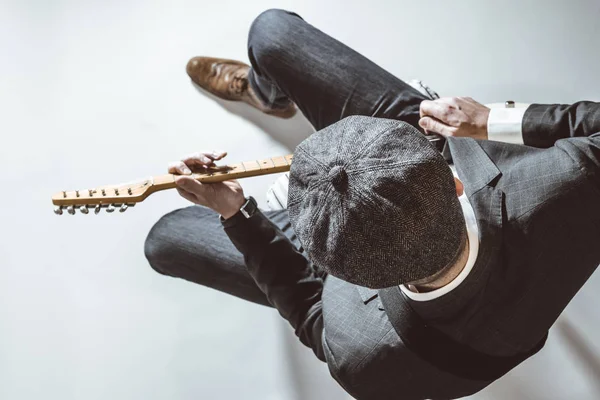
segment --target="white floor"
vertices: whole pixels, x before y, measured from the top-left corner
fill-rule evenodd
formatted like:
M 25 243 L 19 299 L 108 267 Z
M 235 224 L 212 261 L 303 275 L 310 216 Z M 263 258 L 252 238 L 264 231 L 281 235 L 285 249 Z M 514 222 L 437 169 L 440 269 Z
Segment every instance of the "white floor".
M 267 1 L 148 1 L 1 0 L 0 5 L 0 135 L 0 164 L 2 171 L 0 198 L 0 399 L 346 399 L 308 349 L 302 349 L 276 313 L 185 282 L 159 276 L 149 268 L 142 253 L 144 237 L 155 220 L 172 209 L 187 205 L 173 193 L 159 193 L 126 214 L 55 217 L 49 195 L 59 190 L 108 184 L 164 172 L 167 163 L 191 151 L 216 148 L 227 149 L 233 162 L 287 153 L 311 130 L 305 120 L 281 121 L 263 116 L 243 106 L 215 102 L 192 87 L 185 73 L 185 61 L 196 54 L 246 59 L 246 34 L 252 19 L 267 7 L 291 8 L 316 25 L 360 51 L 400 77 L 425 79 L 443 95 L 469 95 L 481 101 L 570 102 L 582 99 L 599 100 L 600 82 L 597 77 L 600 4 L 595 0 L 573 2 L 508 0 L 492 4 L 476 0 L 449 2 L 421 1 Z M 552 332 L 545 351 L 474 398 L 479 399 L 596 399 L 600 397 L 599 276 L 595 275 L 576 298 Z M 246 191 L 264 201 L 264 192 L 272 177 L 246 180 Z

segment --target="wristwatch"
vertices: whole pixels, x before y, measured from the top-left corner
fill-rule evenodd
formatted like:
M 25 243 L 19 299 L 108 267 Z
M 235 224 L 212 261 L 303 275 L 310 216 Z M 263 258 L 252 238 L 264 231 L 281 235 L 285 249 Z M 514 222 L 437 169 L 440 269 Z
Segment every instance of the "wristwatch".
M 246 198 L 247 201 L 242 205 L 240 209 L 240 213 L 247 219 L 251 218 L 254 214 L 258 208 L 258 206 L 256 200 L 251 196 L 250 196 Z

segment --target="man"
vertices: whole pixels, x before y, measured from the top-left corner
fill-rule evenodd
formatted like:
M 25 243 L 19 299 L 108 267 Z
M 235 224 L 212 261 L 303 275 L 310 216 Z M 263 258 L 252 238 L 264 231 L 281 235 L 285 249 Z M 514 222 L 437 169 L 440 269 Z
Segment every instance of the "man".
M 342 44 L 314 28 L 293 13 L 272 9 L 260 15 L 251 26 L 248 45 L 251 67 L 234 61 L 194 57 L 187 66 L 192 81 L 224 99 L 243 101 L 271 115 L 287 118 L 295 113 L 295 104 L 319 132 L 302 144 L 293 164 L 289 203 L 294 230 L 286 210 L 261 213 L 235 181 L 203 186 L 184 175 L 224 157 L 224 152 L 198 153 L 172 165 L 169 172 L 179 173 L 178 192 L 198 205 L 169 213 L 156 224 L 148 236 L 145 251 L 151 266 L 158 272 L 208 286 L 262 305 L 275 307 L 290 323 L 303 343 L 312 348 L 318 358 L 327 362 L 333 377 L 357 399 L 425 399 L 456 398 L 475 393 L 542 347 L 547 331 L 600 262 L 600 211 L 600 130 L 600 103 L 581 102 L 572 106 L 532 105 L 525 111 L 514 111 L 497 126 L 498 115 L 471 99 L 460 98 L 432 100 Z M 327 188 L 340 198 L 354 192 L 364 206 L 375 193 L 380 199 L 357 218 L 363 223 L 388 196 L 393 204 L 415 204 L 434 217 L 419 227 L 415 209 L 385 208 L 391 213 L 408 212 L 412 230 L 385 225 L 391 235 L 419 231 L 418 240 L 404 241 L 400 251 L 393 241 L 379 240 L 378 250 L 387 256 L 378 261 L 358 246 L 339 245 L 348 252 L 328 251 L 344 241 L 355 242 L 345 229 L 332 229 L 328 217 L 336 214 L 331 203 L 323 202 L 325 219 L 310 218 L 311 191 L 306 184 L 312 174 L 327 174 Z M 355 139 L 360 131 L 373 135 L 385 133 L 395 146 L 407 146 L 406 153 L 419 168 L 391 178 L 413 194 L 409 203 L 395 191 L 380 185 L 381 177 L 363 183 L 371 194 L 365 200 L 347 176 L 351 172 L 296 170 L 312 157 L 317 164 L 330 165 L 331 148 L 315 154 L 340 131 Z M 438 158 L 409 125 L 446 136 L 458 177 L 455 181 L 447 168 L 443 169 Z M 488 125 L 501 130 L 516 126 L 528 147 L 480 140 L 488 137 Z M 420 176 L 428 194 L 437 189 L 439 196 L 420 196 L 413 176 Z M 397 153 L 388 151 L 385 156 L 400 163 Z M 355 115 L 379 117 L 357 122 Z M 361 268 L 355 256 L 367 257 Z M 410 262 L 395 262 L 418 253 Z M 391 282 L 399 284 L 377 292 Z M 365 162 L 353 153 L 354 162 Z M 358 229 L 356 223 L 342 226 Z M 447 213 L 439 205 L 445 200 Z

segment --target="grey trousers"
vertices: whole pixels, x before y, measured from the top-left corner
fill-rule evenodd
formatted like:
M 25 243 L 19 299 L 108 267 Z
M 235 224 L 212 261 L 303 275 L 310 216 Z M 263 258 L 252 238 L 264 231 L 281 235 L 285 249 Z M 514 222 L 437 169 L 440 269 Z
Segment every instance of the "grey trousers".
M 294 102 L 317 130 L 321 129 L 349 115 L 363 115 L 402 120 L 418 128 L 419 104 L 427 97 L 358 53 L 312 26 L 296 14 L 281 10 L 267 10 L 257 17 L 251 26 L 248 42 L 248 54 L 252 66 L 249 76 L 249 83 L 265 103 L 275 105 L 283 104 L 289 99 Z M 270 305 L 265 296 L 258 288 L 246 270 L 243 258 L 226 235 L 215 212 L 199 206 L 193 206 L 171 212 L 160 219 L 151 230 L 145 244 L 145 254 L 152 268 L 162 274 L 183 279 L 231 294 L 262 305 Z M 285 210 L 265 214 L 299 247 Z
M 210 209 L 200 206 L 192 206 L 171 212 L 160 219 L 151 230 L 145 242 L 145 254 L 152 268 L 158 272 L 165 275 L 180 278 L 218 290 L 258 304 L 271 306 L 264 293 L 259 289 L 246 269 L 243 257 L 225 233 L 218 215 Z M 264 212 L 266 216 L 279 227 L 292 242 L 299 248 L 299 243 L 291 227 L 286 210 Z

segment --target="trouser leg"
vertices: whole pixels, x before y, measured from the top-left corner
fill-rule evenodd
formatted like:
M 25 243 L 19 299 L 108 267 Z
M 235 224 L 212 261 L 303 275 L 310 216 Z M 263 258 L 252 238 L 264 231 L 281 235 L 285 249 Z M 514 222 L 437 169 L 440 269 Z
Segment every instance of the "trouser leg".
M 233 245 L 225 233 L 216 213 L 204 207 L 193 206 L 177 210 L 163 216 L 150 231 L 145 244 L 145 254 L 152 268 L 162 274 L 183 279 L 227 293 L 255 303 L 270 306 L 269 302 L 247 271 L 243 257 Z M 289 223 L 286 210 L 264 213 L 298 246 L 298 242 Z
M 257 17 L 251 26 L 248 42 L 248 51 L 252 68 L 249 74 L 250 85 L 264 103 L 272 105 L 282 104 L 289 99 L 295 102 L 317 131 L 349 115 L 363 115 L 401 120 L 418 128 L 419 104 L 427 98 L 416 90 L 352 49 L 309 24 L 296 14 L 281 10 L 268 10 Z

